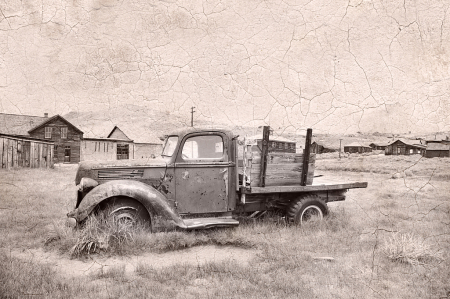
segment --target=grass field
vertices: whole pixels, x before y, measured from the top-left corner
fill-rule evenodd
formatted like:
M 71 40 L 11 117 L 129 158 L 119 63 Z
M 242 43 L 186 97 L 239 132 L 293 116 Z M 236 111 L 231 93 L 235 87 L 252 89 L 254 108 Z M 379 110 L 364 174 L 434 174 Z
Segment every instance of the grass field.
M 74 181 L 75 167 L 58 167 L 54 169 L 26 169 L 0 172 L 0 228 L 2 240 L 0 247 L 0 298 L 339 298 L 450 298 L 450 201 L 448 179 L 450 175 L 449 159 L 422 159 L 418 157 L 352 156 L 344 159 L 318 159 L 316 173 L 339 180 L 369 181 L 369 188 L 349 190 L 346 201 L 329 204 L 331 214 L 325 221 L 298 227 L 287 225 L 276 216 L 244 221 L 238 228 L 195 232 L 177 232 L 148 234 L 143 231 L 134 232 L 119 245 L 106 247 L 97 253 L 74 255 L 72 248 L 80 236 L 63 226 L 66 213 L 73 208 L 75 191 Z M 72 272 L 79 264 L 87 266 L 97 264 L 96 271 Z

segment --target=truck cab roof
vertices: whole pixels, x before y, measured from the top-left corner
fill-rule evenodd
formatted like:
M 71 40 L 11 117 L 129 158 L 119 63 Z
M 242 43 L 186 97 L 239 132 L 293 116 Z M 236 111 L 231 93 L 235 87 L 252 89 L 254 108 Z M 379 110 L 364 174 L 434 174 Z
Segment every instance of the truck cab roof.
M 218 133 L 222 133 L 226 135 L 231 139 L 235 136 L 232 131 L 228 129 L 216 128 L 211 128 L 191 127 L 184 127 L 186 128 L 182 128 L 171 131 L 170 133 L 165 135 L 165 137 L 170 136 L 178 136 L 182 138 L 187 135 L 193 133 L 207 133 L 205 134 L 212 133 L 210 134 Z

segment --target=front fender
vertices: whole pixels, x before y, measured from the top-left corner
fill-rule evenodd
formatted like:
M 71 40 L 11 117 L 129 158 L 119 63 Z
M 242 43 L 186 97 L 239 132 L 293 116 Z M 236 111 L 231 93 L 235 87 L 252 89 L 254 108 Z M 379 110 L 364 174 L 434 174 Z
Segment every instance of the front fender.
M 66 215 L 71 218 L 75 218 L 77 222 L 83 221 L 95 208 L 99 204 L 103 201 L 112 197 L 123 196 L 132 198 L 138 201 L 145 206 L 152 218 L 152 225 L 160 226 L 154 222 L 158 219 L 167 222 L 167 221 L 174 225 L 183 228 L 187 228 L 183 221 L 175 211 L 170 206 L 165 196 L 154 188 L 142 182 L 130 180 L 113 180 L 97 186 L 86 195 L 81 202 L 78 208 Z

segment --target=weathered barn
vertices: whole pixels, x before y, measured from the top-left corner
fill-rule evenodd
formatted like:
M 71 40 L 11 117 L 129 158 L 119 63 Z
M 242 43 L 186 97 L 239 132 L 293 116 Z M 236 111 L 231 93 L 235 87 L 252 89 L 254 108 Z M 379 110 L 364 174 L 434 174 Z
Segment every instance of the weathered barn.
M 54 142 L 16 135 L 0 134 L 0 168 L 7 168 L 7 169 L 19 167 L 42 168 L 46 168 L 53 167 L 53 154 Z
M 354 142 L 350 144 L 344 146 L 344 152 L 349 153 L 361 153 L 372 152 L 372 147 L 356 142 Z
M 429 158 L 440 157 L 449 157 L 450 155 L 450 144 L 439 143 L 435 143 L 433 142 L 428 144 L 427 145 L 425 155 L 425 157 Z
M 54 163 L 78 163 L 81 159 L 81 152 L 80 147 L 83 136 L 83 132 L 61 116 L 60 115 L 56 115 L 50 118 L 47 118 L 42 122 L 28 131 L 28 133 L 31 137 L 43 140 L 54 141 Z
M 338 146 L 337 149 L 335 145 L 328 144 L 324 142 L 320 141 L 313 141 L 311 144 L 311 153 L 320 154 L 334 152 L 340 151 Z
M 389 144 L 388 145 L 385 150 L 385 155 L 406 155 L 419 154 L 423 155 L 425 153 L 426 147 L 425 145 L 420 144 L 420 140 L 401 140 L 399 139 Z

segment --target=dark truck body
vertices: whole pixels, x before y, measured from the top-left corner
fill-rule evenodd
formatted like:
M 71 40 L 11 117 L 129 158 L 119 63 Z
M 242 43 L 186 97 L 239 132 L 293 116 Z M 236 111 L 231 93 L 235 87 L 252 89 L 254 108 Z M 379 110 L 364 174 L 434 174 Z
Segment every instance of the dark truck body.
M 161 158 L 142 161 L 115 161 L 99 163 L 87 162 L 81 163 L 78 169 L 75 182 L 78 187 L 76 208 L 67 215 L 72 225 L 82 222 L 94 211 L 105 208 L 111 200 L 119 198 L 128 205 L 119 209 L 141 210 L 148 214 L 152 230 L 165 230 L 173 228 L 196 229 L 223 226 L 236 226 L 239 222 L 233 217 L 239 214 L 276 209 L 287 212 L 287 216 L 292 218 L 300 199 L 312 196 L 319 200 L 318 205 L 326 205 L 326 203 L 345 199 L 345 193 L 348 189 L 368 187 L 366 182 L 339 183 L 313 183 L 314 161 L 307 150 L 303 158 L 293 154 L 272 154 L 267 152 L 268 134 L 268 127 L 265 128 L 262 148 L 244 145 L 238 151 L 238 141 L 231 131 L 210 129 L 203 130 L 191 128 L 180 130 L 168 135 Z M 307 137 L 307 149 L 310 142 Z

